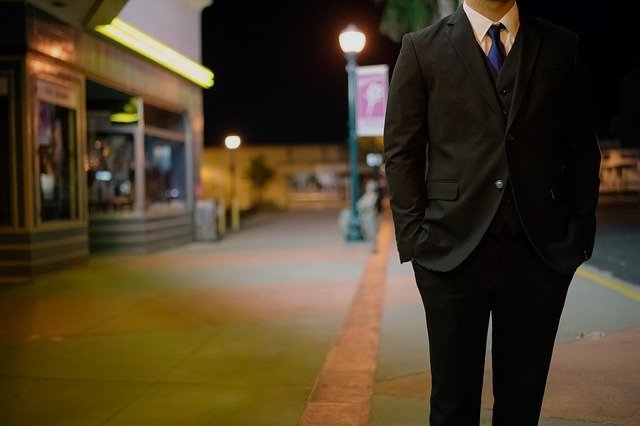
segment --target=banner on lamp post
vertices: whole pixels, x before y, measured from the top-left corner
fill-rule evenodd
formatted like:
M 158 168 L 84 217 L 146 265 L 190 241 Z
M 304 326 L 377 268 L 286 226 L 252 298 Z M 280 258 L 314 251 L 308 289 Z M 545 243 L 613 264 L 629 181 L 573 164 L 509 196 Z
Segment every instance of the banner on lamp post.
M 389 67 L 386 65 L 374 65 L 357 67 L 356 72 L 356 132 L 358 136 L 383 136 L 384 122 L 387 101 L 389 78 Z

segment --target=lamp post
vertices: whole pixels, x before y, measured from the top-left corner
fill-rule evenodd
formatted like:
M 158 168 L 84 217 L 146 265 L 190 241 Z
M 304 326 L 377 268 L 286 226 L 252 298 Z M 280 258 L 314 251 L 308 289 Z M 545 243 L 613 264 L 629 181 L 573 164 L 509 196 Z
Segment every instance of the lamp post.
M 231 229 L 235 231 L 239 230 L 240 226 L 239 208 L 238 201 L 236 183 L 236 168 L 234 151 L 241 145 L 241 138 L 236 135 L 230 135 L 225 138 L 225 145 L 229 152 L 230 159 L 229 164 L 230 186 L 231 221 Z
M 346 239 L 349 241 L 355 241 L 364 239 L 361 229 L 357 205 L 359 194 L 358 142 L 356 132 L 356 78 L 357 56 L 364 48 L 366 41 L 366 37 L 354 24 L 350 24 L 339 34 L 339 43 L 347 62 L 346 69 L 348 76 L 349 143 L 349 165 L 352 185 L 351 208 L 351 214 Z

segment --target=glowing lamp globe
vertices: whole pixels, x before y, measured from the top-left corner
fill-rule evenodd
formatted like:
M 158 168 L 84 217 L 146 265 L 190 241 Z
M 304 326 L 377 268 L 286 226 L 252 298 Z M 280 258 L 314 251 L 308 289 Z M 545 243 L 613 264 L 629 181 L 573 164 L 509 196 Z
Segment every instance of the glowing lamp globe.
M 344 53 L 360 53 L 364 49 L 366 41 L 366 37 L 354 24 L 350 24 L 340 33 L 339 38 L 339 43 L 341 48 Z
M 230 135 L 225 138 L 225 144 L 226 148 L 231 149 L 236 149 L 240 146 L 241 142 L 241 138 L 239 136 L 235 135 Z

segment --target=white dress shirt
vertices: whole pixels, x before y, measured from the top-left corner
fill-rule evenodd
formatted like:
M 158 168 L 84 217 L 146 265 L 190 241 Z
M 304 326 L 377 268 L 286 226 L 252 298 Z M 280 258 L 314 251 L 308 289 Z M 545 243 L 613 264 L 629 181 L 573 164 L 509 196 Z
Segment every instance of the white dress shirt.
M 466 1 L 463 4 L 463 8 L 469 20 L 476 39 L 486 56 L 489 52 L 493 42 L 487 32 L 492 25 L 503 24 L 505 29 L 501 31 L 500 36 L 505 48 L 506 54 L 508 55 L 514 43 L 520 25 L 519 14 L 517 3 L 514 3 L 513 7 L 497 22 L 492 21 L 480 13 L 471 8 Z

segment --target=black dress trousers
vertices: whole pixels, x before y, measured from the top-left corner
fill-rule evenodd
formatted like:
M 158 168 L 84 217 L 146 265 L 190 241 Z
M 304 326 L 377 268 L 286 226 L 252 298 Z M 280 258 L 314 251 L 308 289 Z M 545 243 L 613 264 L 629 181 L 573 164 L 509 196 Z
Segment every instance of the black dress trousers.
M 522 232 L 513 237 L 504 226 L 497 235 L 487 233 L 476 249 L 461 265 L 449 272 L 439 272 L 428 270 L 414 261 L 413 266 L 416 279 L 426 312 L 432 380 L 430 425 L 479 425 L 479 420 L 487 334 L 490 314 L 492 319 L 492 360 L 494 403 L 493 410 L 493 424 L 515 426 L 537 425 L 558 324 L 572 274 L 561 274 L 547 266 L 535 251 Z

